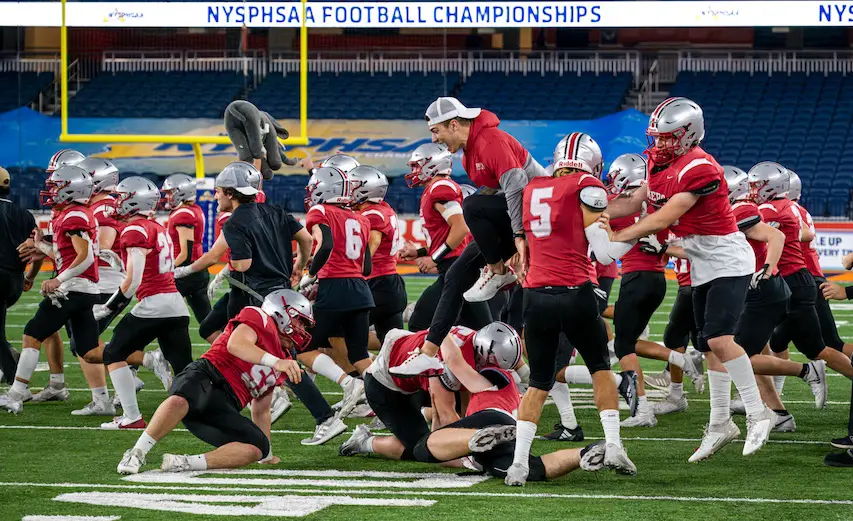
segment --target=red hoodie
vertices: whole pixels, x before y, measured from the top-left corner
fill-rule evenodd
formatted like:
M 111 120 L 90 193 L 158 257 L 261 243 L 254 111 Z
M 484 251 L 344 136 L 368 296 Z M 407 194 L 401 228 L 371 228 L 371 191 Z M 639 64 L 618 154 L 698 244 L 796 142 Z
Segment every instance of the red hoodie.
M 499 118 L 493 113 L 483 109 L 479 116 L 472 122 L 463 159 L 463 166 L 472 181 L 479 187 L 500 188 L 499 180 L 504 173 L 514 168 L 525 169 L 530 163 L 530 154 L 515 138 L 504 131 L 497 128 L 500 122 Z

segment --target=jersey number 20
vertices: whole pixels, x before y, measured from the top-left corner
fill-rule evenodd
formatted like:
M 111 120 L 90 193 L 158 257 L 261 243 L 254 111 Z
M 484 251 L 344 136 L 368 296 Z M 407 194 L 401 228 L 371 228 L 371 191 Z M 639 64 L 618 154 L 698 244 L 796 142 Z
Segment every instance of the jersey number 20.
M 163 233 L 158 233 L 157 240 L 159 252 L 158 253 L 158 269 L 160 274 L 163 274 L 174 271 L 173 244 L 169 236 Z

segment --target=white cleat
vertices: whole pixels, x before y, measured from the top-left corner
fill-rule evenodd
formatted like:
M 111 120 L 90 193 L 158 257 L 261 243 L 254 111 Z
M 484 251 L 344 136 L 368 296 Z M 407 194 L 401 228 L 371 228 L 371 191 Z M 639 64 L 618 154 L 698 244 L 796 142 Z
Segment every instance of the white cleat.
M 383 421 L 377 416 L 372 419 L 370 426 L 370 429 L 377 430 L 384 430 L 387 428 L 386 427 Z
M 443 374 L 444 368 L 442 362 L 435 357 L 431 357 L 417 351 L 412 351 L 405 361 L 398 366 L 389 368 L 390 374 L 397 377 L 415 377 L 421 375 L 431 377 Z
M 590 445 L 581 450 L 580 468 L 585 471 L 590 472 L 596 472 L 604 468 L 604 462 L 606 451 L 606 447 L 605 442 L 601 441 Z
M 629 459 L 623 446 L 614 443 L 610 443 L 605 445 L 605 451 L 603 465 L 604 469 L 613 470 L 618 474 L 634 476 L 637 474 L 637 469 L 635 464 Z
M 680 398 L 676 399 L 671 396 L 667 396 L 665 400 L 654 404 L 652 407 L 652 411 L 655 416 L 675 413 L 687 410 L 688 406 L 688 402 L 685 396 L 682 395 Z
M 134 379 L 136 393 L 138 393 L 144 388 L 145 384 L 143 380 L 138 377 L 138 369 L 131 369 L 132 374 Z
M 738 397 L 731 400 L 730 407 L 730 411 L 732 415 L 746 415 L 746 410 L 742 400 Z
M 514 441 L 516 437 L 516 425 L 499 425 L 482 428 L 476 431 L 472 436 L 468 443 L 468 447 L 471 452 L 476 453 L 486 452 L 503 443 Z
M 669 371 L 665 370 L 659 373 L 644 375 L 644 385 L 652 387 L 664 391 L 668 390 L 671 383 L 671 376 Z
M 344 393 L 340 409 L 337 414 L 339 418 L 346 418 L 360 402 L 365 401 L 366 397 L 365 398 L 364 382 L 359 378 L 351 378 L 349 382 L 346 385 L 342 386 Z
M 187 455 L 164 454 L 161 466 L 161 471 L 168 472 L 184 472 L 192 470 Z
M 416 302 L 411 302 L 413 303 L 408 304 L 404 310 L 403 313 L 403 322 L 407 324 L 410 320 L 412 316 L 416 306 Z
M 116 407 L 109 401 L 104 401 L 94 400 L 81 409 L 71 411 L 71 415 L 80 416 L 116 416 Z
M 310 446 L 321 445 L 329 441 L 347 430 L 346 424 L 339 418 L 334 415 L 316 427 L 314 435 L 310 438 L 303 439 L 300 444 Z
M 747 415 L 747 432 L 744 447 L 742 454 L 746 456 L 752 455 L 762 448 L 768 439 L 771 431 L 776 424 L 777 416 L 773 411 L 765 406 L 763 412 L 751 417 Z
M 495 296 L 499 291 L 516 283 L 517 277 L 513 271 L 507 267 L 507 271 L 502 275 L 494 273 L 487 265 L 483 269 L 479 278 L 472 287 L 463 294 L 464 299 L 469 302 L 484 302 L 489 300 Z
M 376 415 L 368 403 L 362 403 L 357 405 L 347 417 L 348 418 L 368 418 L 373 417 Z
M 796 424 L 793 415 L 789 414 L 784 415 L 776 413 L 776 419 L 775 424 L 772 430 L 774 432 L 796 432 Z
M 700 353 L 698 358 L 690 354 L 685 354 L 684 356 L 685 364 L 683 370 L 686 375 L 690 378 L 697 393 L 703 393 L 704 391 L 706 379 L 703 369 L 702 362 L 702 353 L 694 350 L 694 353 Z
M 161 349 L 159 349 L 145 353 L 143 361 L 143 366 L 151 370 L 161 381 L 164 387 L 167 391 L 170 389 L 173 379 L 169 364 L 165 359 Z
M 128 475 L 131 474 L 137 474 L 141 468 L 145 463 L 145 456 L 139 449 L 131 448 L 126 451 L 117 467 L 117 473 Z
M 130 419 L 125 416 L 119 416 L 112 419 L 114 421 L 102 423 L 100 427 L 103 430 L 140 430 L 145 429 L 146 423 L 141 415 L 136 419 Z
M 292 408 L 292 403 L 287 391 L 287 390 L 282 387 L 276 387 L 273 391 L 273 396 L 271 404 L 271 424 L 273 424 Z
M 14 414 L 19 414 L 23 409 L 24 395 L 21 394 L 10 389 L 6 394 L 0 396 L 0 408 L 4 409 Z M 30 393 L 28 389 L 26 393 Z
M 650 407 L 649 410 L 645 412 L 639 412 L 635 415 L 627 418 L 620 423 L 620 427 L 653 427 L 657 425 L 657 421 L 653 411 Z
M 367 439 L 373 435 L 370 430 L 365 424 L 359 424 L 355 429 L 352 435 L 340 446 L 338 451 L 340 456 L 350 456 L 369 453 L 366 451 L 362 450 L 362 448 Z
M 529 468 L 519 463 L 513 463 L 507 470 L 506 476 L 504 481 L 507 486 L 525 486 L 529 473 Z
M 726 423 L 720 424 L 710 424 L 706 425 L 702 440 L 700 446 L 688 460 L 689 462 L 694 463 L 708 458 L 717 452 L 723 447 L 740 436 L 740 430 L 736 424 L 730 419 Z
M 70 395 L 67 387 L 64 383 L 59 387 L 54 387 L 53 385 L 49 385 L 34 395 L 31 399 L 32 403 L 42 403 L 52 401 L 69 401 Z
M 819 409 L 824 408 L 826 404 L 827 396 L 826 362 L 822 360 L 816 360 L 808 363 L 809 370 L 804 379 L 809 385 L 815 400 L 815 407 Z

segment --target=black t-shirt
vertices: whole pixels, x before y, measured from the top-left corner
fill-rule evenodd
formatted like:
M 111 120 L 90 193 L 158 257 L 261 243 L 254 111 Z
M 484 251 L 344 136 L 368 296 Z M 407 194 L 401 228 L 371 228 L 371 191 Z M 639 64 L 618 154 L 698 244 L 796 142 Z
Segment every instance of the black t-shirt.
M 243 282 L 252 289 L 263 295 L 275 289 L 289 288 L 293 264 L 292 237 L 304 227 L 290 214 L 278 206 L 266 204 L 248 203 L 237 207 L 222 229 L 227 243 L 230 249 L 230 256 L 232 260 L 252 259 L 251 267 L 245 272 L 231 272 L 234 278 Z
M 12 272 L 18 272 L 23 273 L 27 263 L 20 261 L 16 248 L 29 237 L 36 226 L 33 214 L 7 199 L 0 198 L 0 269 Z

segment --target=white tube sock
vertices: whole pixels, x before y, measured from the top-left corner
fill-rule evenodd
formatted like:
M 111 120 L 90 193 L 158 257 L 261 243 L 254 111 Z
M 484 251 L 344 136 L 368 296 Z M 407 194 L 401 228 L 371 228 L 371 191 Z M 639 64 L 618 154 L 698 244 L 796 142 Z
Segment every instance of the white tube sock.
M 346 374 L 334 361 L 332 358 L 325 354 L 320 353 L 315 359 L 313 365 L 312 370 L 335 383 L 339 383 Z
M 135 449 L 139 449 L 143 454 L 143 455 L 147 455 L 153 446 L 157 443 L 147 432 L 143 432 L 139 438 L 134 446 Z
M 783 393 L 783 388 L 785 383 L 786 375 L 778 375 L 773 377 L 774 386 L 777 392 L 781 396 Z
M 53 387 L 62 387 L 65 382 L 64 377 L 64 373 L 57 374 L 49 374 L 49 385 Z
M 516 369 L 516 373 L 519 377 L 522 383 L 529 385 L 530 377 L 530 369 L 529 365 L 525 364 L 520 368 Z
M 609 409 L 600 411 L 600 419 L 604 431 L 606 444 L 615 444 L 621 447 L 619 411 Z
M 10 390 L 20 393 L 25 392 L 28 388 L 28 383 L 24 383 L 19 380 L 29 382 L 38 363 L 39 355 L 39 350 L 32 348 L 23 348 L 18 363 L 17 370 L 15 376 L 15 380 Z
M 669 393 L 672 398 L 676 400 L 683 398 L 683 383 L 671 383 L 669 387 Z
M 615 384 L 618 388 L 621 384 L 623 380 L 623 378 L 622 374 L 613 372 L 615 373 L 612 373 L 614 377 Z
M 575 366 L 569 366 L 565 368 L 565 379 L 567 383 L 576 384 L 592 384 L 592 378 L 589 369 L 584 365 L 579 365 Z
M 740 395 L 745 407 L 747 416 L 756 415 L 762 413 L 765 407 L 761 399 L 750 360 L 745 354 L 723 363 Z
M 679 352 L 675 351 L 671 351 L 669 357 L 669 363 L 677 366 L 683 369 L 685 362 L 685 355 Z
M 514 453 L 513 464 L 519 463 L 525 467 L 529 467 L 529 457 L 532 444 L 536 434 L 537 426 L 534 422 L 519 420 L 517 423 L 515 449 Z
M 550 394 L 557 408 L 560 415 L 562 425 L 570 429 L 574 429 L 578 426 L 570 395 L 569 386 L 565 383 L 555 382 L 550 392 Z
M 141 417 L 141 414 L 136 397 L 135 384 L 131 370 L 128 366 L 124 366 L 109 372 L 109 375 L 113 385 L 116 394 L 121 402 L 124 416 L 131 420 L 135 420 Z
M 189 455 L 187 458 L 190 465 L 191 470 L 197 471 L 200 470 L 207 470 L 207 465 L 206 458 L 204 454 L 200 454 L 198 455 Z
M 92 400 L 95 402 L 105 402 L 109 401 L 109 395 L 106 387 L 101 387 L 97 388 L 91 388 Z
M 646 396 L 642 395 L 638 397 L 638 401 L 637 414 L 646 414 L 650 413 L 651 409 Z
M 731 378 L 728 373 L 708 370 L 708 381 L 710 400 L 710 424 L 715 425 L 723 424 L 730 420 L 731 391 Z

